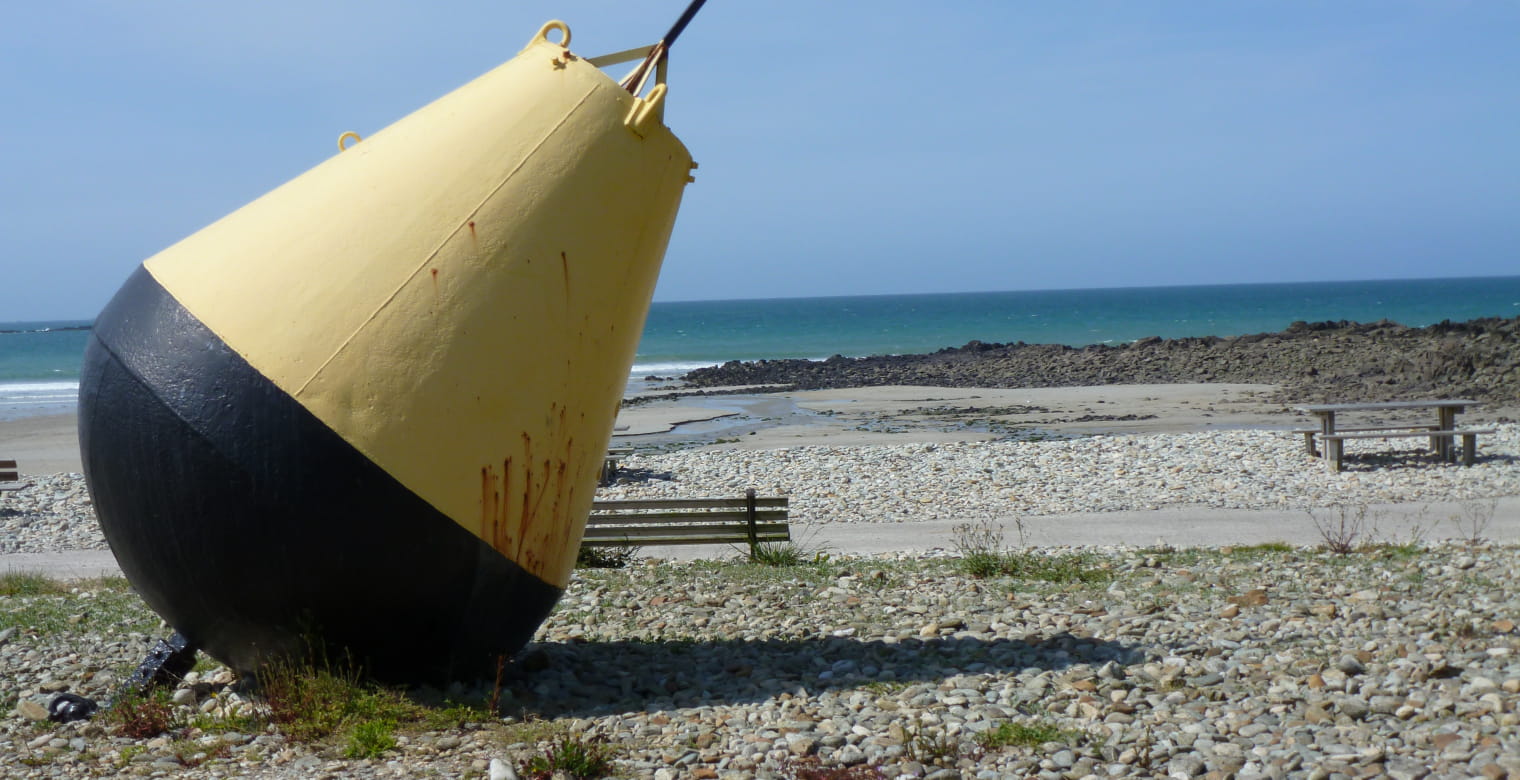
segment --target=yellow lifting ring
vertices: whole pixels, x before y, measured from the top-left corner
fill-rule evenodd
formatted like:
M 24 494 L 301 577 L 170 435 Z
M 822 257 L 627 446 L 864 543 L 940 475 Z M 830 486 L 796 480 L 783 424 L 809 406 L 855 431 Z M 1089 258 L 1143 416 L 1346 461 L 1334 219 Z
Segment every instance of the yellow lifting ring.
M 548 42 L 548 35 L 551 30 L 559 30 L 562 34 L 562 40 L 557 45 L 568 49 L 571 39 L 571 30 L 565 22 L 558 20 L 552 20 L 545 23 L 530 42 L 530 45 L 541 40 Z
M 361 137 L 357 132 L 351 131 L 347 131 L 338 136 L 337 144 L 340 152 L 344 151 L 348 148 L 345 144 L 345 141 L 350 139 L 356 144 L 362 141 Z

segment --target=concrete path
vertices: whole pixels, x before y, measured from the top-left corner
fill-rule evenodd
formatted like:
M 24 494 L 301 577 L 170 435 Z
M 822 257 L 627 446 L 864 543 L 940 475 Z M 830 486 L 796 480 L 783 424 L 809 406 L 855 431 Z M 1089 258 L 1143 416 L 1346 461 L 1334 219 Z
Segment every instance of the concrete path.
M 1000 521 L 1006 546 L 1123 545 L 1144 546 L 1167 544 L 1179 547 L 1241 545 L 1280 541 L 1298 545 L 1315 545 L 1324 541 L 1315 519 L 1333 533 L 1342 518 L 1334 512 L 1322 510 L 1313 515 L 1300 510 L 1228 510 L 1199 507 L 1175 507 L 1149 511 L 1085 513 Z M 1477 536 L 1502 543 L 1520 543 L 1520 496 L 1467 503 L 1371 505 L 1362 516 L 1358 538 L 1401 543 L 1418 537 L 1428 542 Z M 843 554 L 872 554 L 955 548 L 957 521 L 933 521 L 895 524 L 794 525 L 794 540 L 803 550 Z M 0 555 L 0 573 L 15 571 L 39 572 L 61 579 L 87 578 L 121 573 L 109 551 L 77 551 L 73 552 Z M 681 559 L 733 557 L 738 551 L 717 546 L 644 547 L 645 556 Z M 1465 510 L 1478 506 L 1477 527 Z M 1359 521 L 1356 514 L 1348 512 L 1347 523 Z

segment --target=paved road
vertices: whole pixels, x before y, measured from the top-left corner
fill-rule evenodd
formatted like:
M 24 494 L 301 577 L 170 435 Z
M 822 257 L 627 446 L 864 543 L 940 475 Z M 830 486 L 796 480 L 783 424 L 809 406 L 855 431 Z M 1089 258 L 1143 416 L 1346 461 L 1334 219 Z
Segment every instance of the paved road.
M 1314 518 L 1304 511 L 1242 510 L 1173 507 L 1153 511 L 1089 513 L 1030 518 L 1023 521 L 1023 543 L 1038 546 L 1081 545 L 1133 545 L 1216 546 L 1281 541 L 1309 546 L 1323 541 Z M 955 548 L 957 520 L 894 524 L 838 524 L 794 527 L 795 540 L 805 549 L 839 554 L 868 554 Z M 1404 542 L 1418 534 L 1427 541 L 1472 536 L 1471 528 L 1452 519 L 1461 516 L 1463 507 L 1455 503 L 1376 505 L 1367 508 L 1365 533 L 1380 541 Z M 121 573 L 112 555 L 106 551 L 77 551 L 62 553 L 0 555 L 0 572 L 33 571 L 64 579 L 81 578 Z M 1492 516 L 1480 536 L 1503 543 L 1520 543 L 1520 496 L 1494 500 Z M 718 547 L 646 547 L 647 555 L 664 558 L 729 557 L 735 552 Z M 1021 543 L 1019 525 L 1012 519 L 1001 522 L 1008 547 Z M 1317 516 L 1321 523 L 1337 524 L 1339 517 L 1322 512 Z

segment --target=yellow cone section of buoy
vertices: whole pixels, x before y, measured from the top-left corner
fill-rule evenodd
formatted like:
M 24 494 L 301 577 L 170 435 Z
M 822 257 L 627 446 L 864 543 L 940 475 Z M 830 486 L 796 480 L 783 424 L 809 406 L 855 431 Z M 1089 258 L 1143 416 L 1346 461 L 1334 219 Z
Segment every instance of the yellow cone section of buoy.
M 379 132 L 367 135 L 324 163 L 146 261 L 145 268 L 159 285 L 267 379 L 415 494 L 544 582 L 559 587 L 567 584 L 600 467 L 692 161 L 686 149 L 662 123 L 663 83 L 638 98 L 568 49 L 569 28 L 551 21 L 514 59 Z

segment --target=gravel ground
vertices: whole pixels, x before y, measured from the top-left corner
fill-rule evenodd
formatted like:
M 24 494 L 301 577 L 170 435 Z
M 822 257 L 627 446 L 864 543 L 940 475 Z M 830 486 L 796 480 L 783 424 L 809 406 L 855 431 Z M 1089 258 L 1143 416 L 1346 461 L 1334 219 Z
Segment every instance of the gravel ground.
M 837 559 L 781 570 L 733 563 L 647 563 L 626 570 L 580 571 L 555 614 L 506 676 L 500 699 L 509 718 L 432 731 L 403 729 L 400 744 L 379 759 L 344 760 L 338 744 L 301 744 L 267 730 L 195 730 L 135 741 L 99 722 L 55 726 L 33 719 L 55 690 L 103 696 L 162 629 L 125 588 L 83 589 L 64 595 L 6 597 L 0 619 L 0 691 L 12 712 L 0 725 L 0 774 L 19 777 L 144 775 L 186 777 L 510 777 L 507 771 L 558 734 L 608 740 L 623 775 L 642 777 L 794 777 L 810 765 L 903 777 L 1489 777 L 1520 776 L 1520 591 L 1513 584 L 1520 548 L 1449 544 L 1433 549 L 1391 548 L 1342 556 L 1310 550 L 1042 550 L 1031 554 L 1054 572 L 1080 572 L 1087 581 L 1056 582 L 1060 576 L 969 578 L 949 558 Z M 207 668 L 175 694 L 183 712 L 240 706 L 223 669 Z M 1040 733 L 1031 744 L 997 745 L 995 737 L 1019 732 Z M 485 697 L 484 688 L 450 692 L 464 699 Z
M 102 720 L 59 726 L 45 722 L 45 705 L 59 690 L 105 698 L 167 630 L 121 580 L 76 584 L 68 593 L 0 596 L 0 775 L 9 777 L 146 776 L 203 777 L 511 777 L 521 761 L 565 735 L 611 745 L 621 774 L 638 777 L 806 777 L 818 767 L 886 777 L 1520 777 L 1520 546 L 1473 543 L 1388 547 L 1341 556 L 1309 549 L 1044 548 L 1027 552 L 1020 573 L 973 579 L 948 554 L 831 559 L 780 569 L 716 562 L 647 562 L 625 570 L 580 570 L 555 613 L 508 670 L 499 694 L 505 715 L 438 730 L 403 724 L 397 746 L 378 759 L 343 759 L 343 739 L 299 743 L 262 724 L 227 729 L 225 715 L 249 708 L 226 670 L 209 661 L 175 693 L 179 714 L 209 713 L 200 727 L 142 739 L 128 738 Z M 1469 469 L 1422 463 L 1415 454 L 1363 455 L 1339 476 L 1305 462 L 1300 440 L 1282 433 L 1239 431 L 1040 442 L 683 452 L 629 457 L 624 481 L 600 495 L 712 495 L 750 488 L 792 495 L 794 512 L 809 522 L 885 522 L 1136 508 L 1174 503 L 1273 508 L 1375 502 L 1452 500 L 1519 493 L 1520 426 L 1507 425 L 1483 443 L 1484 461 Z M 0 502 L 6 552 L 103 547 L 79 475 L 52 475 Z M 485 701 L 492 684 L 413 692 L 420 701 Z
M 1385 441 L 1348 441 L 1346 471 L 1334 475 L 1305 455 L 1301 437 L 1282 431 L 1238 430 L 1160 435 L 1110 435 L 1058 441 L 1002 441 L 835 447 L 815 446 L 769 450 L 709 449 L 632 455 L 623 460 L 619 482 L 597 493 L 599 498 L 647 498 L 740 495 L 749 487 L 764 495 L 789 495 L 791 516 L 803 522 L 905 522 L 940 519 L 974 519 L 1151 509 L 1168 505 L 1272 509 L 1304 509 L 1343 505 L 1467 500 L 1520 494 L 1520 424 L 1502 424 L 1497 435 L 1481 437 L 1478 463 L 1471 467 L 1433 463 L 1412 444 L 1393 449 Z

